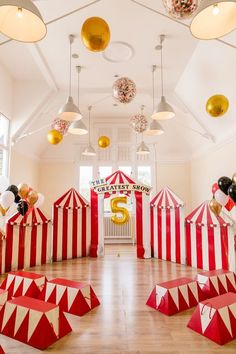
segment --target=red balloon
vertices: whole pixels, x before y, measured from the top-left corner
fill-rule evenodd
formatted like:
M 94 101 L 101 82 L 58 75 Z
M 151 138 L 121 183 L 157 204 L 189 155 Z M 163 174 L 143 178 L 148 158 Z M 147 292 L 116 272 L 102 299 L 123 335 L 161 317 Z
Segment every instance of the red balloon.
M 233 210 L 232 209 L 235 205 L 234 201 L 229 197 L 229 199 L 227 203 L 224 207 L 229 211 Z
M 212 186 L 212 190 L 213 196 L 215 193 L 219 188 L 218 183 L 214 183 Z

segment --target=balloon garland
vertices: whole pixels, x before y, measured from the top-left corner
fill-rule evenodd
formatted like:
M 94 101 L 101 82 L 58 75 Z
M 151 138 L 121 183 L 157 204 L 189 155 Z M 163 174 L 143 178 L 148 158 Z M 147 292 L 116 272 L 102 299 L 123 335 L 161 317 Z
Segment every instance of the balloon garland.
M 212 187 L 213 198 L 209 204 L 210 209 L 214 212 L 216 216 L 219 216 L 221 211 L 222 207 L 229 211 L 236 205 L 236 172 L 232 177 L 232 179 L 226 176 L 223 176 L 218 179 L 218 182 L 213 184 Z

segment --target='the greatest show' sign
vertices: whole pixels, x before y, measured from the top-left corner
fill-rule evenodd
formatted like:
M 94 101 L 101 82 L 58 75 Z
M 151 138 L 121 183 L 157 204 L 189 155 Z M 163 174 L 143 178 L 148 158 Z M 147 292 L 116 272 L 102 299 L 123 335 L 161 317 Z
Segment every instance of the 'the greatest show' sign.
M 114 192 L 129 191 L 145 193 L 146 195 L 150 195 L 150 194 L 152 187 L 147 186 L 142 184 L 129 184 L 125 183 L 119 184 L 111 184 L 113 185 L 108 184 L 106 180 L 104 179 L 98 179 L 89 183 L 91 186 L 97 194 L 103 194 L 105 193 Z

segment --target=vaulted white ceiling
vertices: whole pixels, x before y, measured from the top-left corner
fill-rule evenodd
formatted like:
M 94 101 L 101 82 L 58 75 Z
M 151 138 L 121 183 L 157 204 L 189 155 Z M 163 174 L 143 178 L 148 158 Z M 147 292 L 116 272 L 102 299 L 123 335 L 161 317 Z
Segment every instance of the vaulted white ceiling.
M 74 159 L 78 156 L 78 146 L 86 144 L 88 137 L 66 136 L 62 144 L 55 146 L 48 145 L 46 138 L 48 127 L 55 117 L 59 108 L 64 102 L 67 95 L 68 83 L 68 34 L 75 34 L 76 38 L 72 51 L 80 56 L 73 60 L 73 89 L 75 100 L 77 96 L 75 65 L 81 65 L 81 110 L 87 123 L 87 106 L 93 105 L 92 118 L 94 126 L 92 137 L 95 144 L 100 132 L 112 126 L 111 137 L 113 146 L 121 144 L 114 131 L 115 127 L 130 131 L 127 141 L 122 144 L 135 146 L 135 136 L 131 131 L 129 125 L 129 118 L 140 111 L 140 106 L 145 104 L 145 115 L 150 116 L 152 112 L 152 82 L 151 69 L 153 64 L 160 65 L 160 53 L 154 49 L 159 41 L 159 35 L 163 33 L 167 36 L 164 46 L 164 75 L 166 96 L 175 109 L 177 118 L 163 123 L 165 134 L 160 137 L 145 137 L 145 142 L 151 146 L 156 143 L 159 158 L 165 160 L 186 160 L 203 150 L 214 147 L 216 143 L 221 143 L 236 133 L 235 91 L 234 86 L 236 73 L 235 60 L 236 50 L 218 41 L 200 42 L 192 37 L 187 26 L 188 22 L 182 22 L 186 25 L 179 24 L 167 17 L 161 1 L 151 0 L 102 0 L 98 1 L 78 0 L 40 0 L 35 1 L 48 25 L 48 33 L 44 40 L 35 45 L 18 43 L 13 41 L 0 46 L 0 60 L 14 80 L 14 103 L 12 136 L 16 138 L 27 132 L 33 132 L 45 126 L 42 131 L 37 132 L 19 141 L 15 145 L 19 151 L 28 152 L 31 145 L 31 153 L 41 158 Z M 111 63 L 104 59 L 102 53 L 89 52 L 84 46 L 80 37 L 80 32 L 83 22 L 90 16 L 98 16 L 104 18 L 109 24 L 111 31 L 111 41 L 122 41 L 132 47 L 134 54 L 131 60 L 121 63 Z M 130 104 L 114 106 L 115 101 L 112 97 L 112 86 L 115 79 L 114 75 L 127 76 L 134 80 L 137 86 L 137 96 Z M 231 104 L 229 112 L 222 118 L 214 120 L 205 113 L 205 103 L 208 97 L 216 93 L 226 94 Z M 160 74 L 158 69 L 156 73 L 156 104 L 160 96 L 159 85 Z M 235 44 L 236 34 L 233 33 L 223 40 Z M 4 41 L 5 37 L 0 37 L 0 41 Z M 62 16 L 60 20 L 52 21 Z M 63 17 L 73 11 L 69 16 Z

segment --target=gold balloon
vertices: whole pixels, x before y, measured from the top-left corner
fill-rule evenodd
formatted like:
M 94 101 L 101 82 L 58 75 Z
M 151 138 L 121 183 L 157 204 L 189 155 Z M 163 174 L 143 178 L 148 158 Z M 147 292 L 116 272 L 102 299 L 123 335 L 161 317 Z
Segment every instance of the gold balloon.
M 97 17 L 92 17 L 87 19 L 84 23 L 82 27 L 81 34 L 82 40 L 87 49 L 91 51 L 97 52 L 105 50 L 110 40 L 110 30 L 108 25 L 104 19 Z
M 9 208 L 5 209 L 0 205 L 0 213 L 3 215 L 1 216 L 5 216 Z
M 23 198 L 27 197 L 27 196 L 29 192 L 29 186 L 27 184 L 21 183 L 23 184 L 19 184 L 18 187 L 18 192 L 19 196 L 23 199 Z
M 50 131 L 49 130 L 47 137 L 49 143 L 53 145 L 59 144 L 63 139 L 63 135 L 58 131 L 54 129 Z
M 236 173 L 234 173 L 232 177 L 232 183 L 235 184 L 236 184 Z
M 227 98 L 223 95 L 215 95 L 211 97 L 210 97 L 207 102 L 206 105 L 206 110 L 209 115 L 213 117 L 219 117 L 223 115 L 227 112 L 229 106 L 229 102 Z
M 110 143 L 110 141 L 109 137 L 105 136 L 101 136 L 100 138 L 99 136 L 98 143 L 99 147 L 101 148 L 105 148 L 109 147 Z
M 209 205 L 210 210 L 216 215 L 214 216 L 219 216 L 221 212 L 222 208 L 222 207 L 215 199 L 214 197 L 210 202 Z
M 38 193 L 36 191 L 32 190 L 29 192 L 29 193 L 27 198 L 30 206 L 32 207 L 38 200 Z
M 129 220 L 129 213 L 127 209 L 122 207 L 119 207 L 118 205 L 119 203 L 123 203 L 127 204 L 127 197 L 125 196 L 123 197 L 118 197 L 111 199 L 110 203 L 111 205 L 111 210 L 115 215 L 112 216 L 111 219 L 114 224 L 118 225 L 122 225 L 128 222 Z M 120 217 L 119 219 L 116 214 L 118 213 L 122 215 L 121 219 Z

